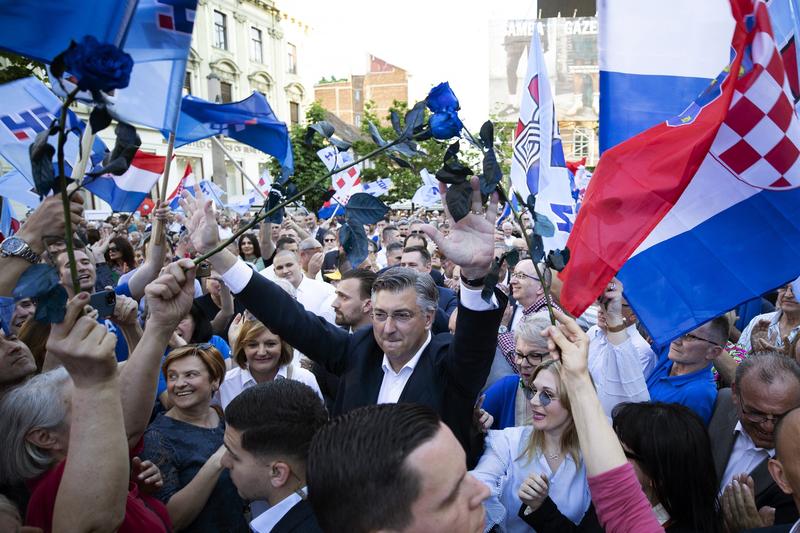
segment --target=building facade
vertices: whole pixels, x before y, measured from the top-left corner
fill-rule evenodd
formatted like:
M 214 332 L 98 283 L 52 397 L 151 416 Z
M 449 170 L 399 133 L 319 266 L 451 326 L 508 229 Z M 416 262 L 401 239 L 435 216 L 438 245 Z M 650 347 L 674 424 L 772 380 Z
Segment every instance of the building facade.
M 408 101 L 408 72 L 374 56 L 369 56 L 368 68 L 366 74 L 360 75 L 352 75 L 349 79 L 341 80 L 321 81 L 314 86 L 314 99 L 319 101 L 322 106 L 352 126 L 360 127 L 364 112 L 365 103 L 371 101 L 375 103 L 374 112 L 383 121 L 394 101 Z

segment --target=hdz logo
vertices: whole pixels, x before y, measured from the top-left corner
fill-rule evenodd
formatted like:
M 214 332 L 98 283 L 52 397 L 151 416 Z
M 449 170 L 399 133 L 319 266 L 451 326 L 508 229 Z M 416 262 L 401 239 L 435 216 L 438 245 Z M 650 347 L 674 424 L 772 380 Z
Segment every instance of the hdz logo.
M 191 35 L 193 30 L 193 25 L 197 0 L 158 0 L 158 3 L 170 8 L 170 13 L 158 13 L 158 18 L 157 23 L 159 28 L 186 34 Z
M 45 107 L 41 106 L 35 108 L 3 116 L 0 116 L 0 121 L 6 129 L 20 141 L 26 141 L 32 138 L 49 127 L 49 125 L 56 118 Z

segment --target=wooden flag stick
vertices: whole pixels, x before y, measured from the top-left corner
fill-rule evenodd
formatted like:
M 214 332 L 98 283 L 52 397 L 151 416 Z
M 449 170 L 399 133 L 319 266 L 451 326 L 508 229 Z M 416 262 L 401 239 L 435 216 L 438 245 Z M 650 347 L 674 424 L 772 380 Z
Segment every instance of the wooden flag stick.
M 167 151 L 164 171 L 157 205 L 162 202 L 166 201 L 168 184 L 175 141 L 175 133 L 171 131 L 168 141 Z M 162 222 L 157 218 L 153 221 L 152 228 L 152 235 L 151 244 L 159 246 L 163 244 L 164 234 L 164 230 Z
M 266 195 L 260 188 L 254 180 L 250 178 L 239 163 L 234 159 L 232 155 L 224 146 L 215 135 L 210 138 L 219 147 L 227 158 L 233 163 L 236 168 L 261 196 L 266 200 Z

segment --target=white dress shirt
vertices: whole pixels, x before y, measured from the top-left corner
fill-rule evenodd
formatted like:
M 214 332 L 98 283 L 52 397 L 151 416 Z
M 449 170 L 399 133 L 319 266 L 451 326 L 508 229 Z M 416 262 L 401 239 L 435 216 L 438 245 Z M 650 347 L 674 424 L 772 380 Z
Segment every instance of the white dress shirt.
M 219 403 L 224 410 L 230 402 L 244 390 L 257 384 L 255 379 L 249 371 L 237 366 L 227 372 L 218 392 L 219 398 Z M 278 372 L 275 379 L 287 379 L 290 365 L 291 367 L 291 379 L 308 385 L 324 401 L 322 394 L 314 375 L 309 371 L 303 368 L 295 366 L 290 363 L 279 368 Z
M 382 364 L 384 375 L 377 399 L 377 404 L 390 403 L 397 403 L 423 352 L 429 344 L 432 337 L 429 330 L 426 340 L 413 357 L 397 373 L 393 369 L 385 353 Z
M 748 434 L 744 430 L 740 420 L 734 430 L 736 436 L 733 448 L 721 480 L 720 491 L 720 496 L 727 485 L 731 483 L 735 475 L 751 473 L 762 461 L 775 456 L 775 450 L 760 448 L 755 445 Z
M 644 370 L 652 369 L 655 359 L 655 354 L 633 324 L 625 329 L 628 338 L 622 343 L 616 346 L 609 341 L 606 333 L 597 326 L 593 326 L 587 333 L 590 340 L 588 359 L 588 369 L 595 383 L 599 399 L 606 415 L 610 417 L 615 405 L 626 402 L 649 402 L 650 397 L 645 378 Z
M 303 499 L 296 493 L 292 493 L 281 501 L 260 514 L 254 519 L 249 524 L 252 531 L 256 533 L 269 533 L 286 514 L 298 503 Z M 307 494 L 307 488 L 305 486 L 301 489 L 304 494 Z
M 533 430 L 532 426 L 522 426 L 489 431 L 486 438 L 485 451 L 472 473 L 476 478 L 487 485 L 491 491 L 489 497 L 484 503 L 486 514 L 485 531 L 498 524 L 502 532 L 513 533 L 531 532 L 530 528 L 517 514 L 522 503 L 518 496 L 518 490 L 523 481 L 533 472 L 547 475 L 549 480 L 549 495 L 561 513 L 577 525 L 582 520 L 591 502 L 585 466 L 582 461 L 577 466 L 568 453 L 554 474 L 544 456 L 537 452 L 530 460 L 525 452 Z

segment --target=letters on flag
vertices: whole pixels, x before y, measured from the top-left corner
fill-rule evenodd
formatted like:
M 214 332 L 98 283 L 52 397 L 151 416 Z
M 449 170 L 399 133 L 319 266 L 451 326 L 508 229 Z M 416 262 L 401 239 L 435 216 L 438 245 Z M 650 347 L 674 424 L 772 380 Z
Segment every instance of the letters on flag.
M 359 192 L 363 192 L 363 188 L 360 180 L 360 172 L 357 166 L 352 166 L 347 169 L 333 175 L 331 179 L 331 185 L 334 192 L 333 199 L 341 205 L 346 205 L 351 195 Z M 319 150 L 317 154 L 330 171 L 349 164 L 353 162 L 353 155 L 349 152 L 339 152 L 334 146 L 328 146 Z
M 419 172 L 422 179 L 422 184 L 417 190 L 411 200 L 413 204 L 418 204 L 427 207 L 431 207 L 435 205 L 441 205 L 441 196 L 439 190 L 439 183 L 435 176 L 431 175 L 427 169 L 423 169 Z
M 772 35 L 766 6 L 762 0 L 730 0 L 736 24 L 732 40 L 733 62 L 682 114 L 656 126 L 604 153 L 591 181 L 569 242 L 572 257 L 563 273 L 562 306 L 578 315 L 598 296 L 616 271 L 624 284 L 627 299 L 657 344 L 665 343 L 704 322 L 797 277 L 800 267 L 800 123 L 793 107 L 788 75 Z
M 133 212 L 145 201 L 152 188 L 156 185 L 164 170 L 166 157 L 137 151 L 128 170 L 120 176 L 105 175 L 94 178 L 87 178 L 84 183 L 85 188 L 109 204 L 114 211 L 121 212 Z
M 546 250 L 563 249 L 573 225 L 576 210 L 556 120 L 554 103 L 537 30 L 532 34 L 525 85 L 520 106 L 520 116 L 516 127 L 510 176 L 513 187 L 526 199 L 531 194 L 536 195 L 536 211 L 551 220 L 556 228 L 555 235 L 542 239 Z
M 251 96 L 238 102 L 219 104 L 212 103 L 190 95 L 183 98 L 176 134 L 175 147 L 179 147 L 189 143 L 215 135 L 223 135 L 253 147 L 276 158 L 281 165 L 283 174 L 287 176 L 293 172 L 293 158 L 287 125 L 276 117 L 262 93 L 254 92 Z
M 371 195 L 377 197 L 381 196 L 385 194 L 392 188 L 393 184 L 391 178 L 380 178 L 374 182 L 368 182 L 362 183 L 362 191 Z

